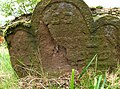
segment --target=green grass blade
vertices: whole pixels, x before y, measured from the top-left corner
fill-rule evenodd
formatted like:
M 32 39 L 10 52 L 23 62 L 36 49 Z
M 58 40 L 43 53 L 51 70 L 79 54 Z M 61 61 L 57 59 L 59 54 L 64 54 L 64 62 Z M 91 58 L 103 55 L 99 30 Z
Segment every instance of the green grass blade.
M 101 87 L 101 89 L 105 89 L 104 88 L 106 81 L 106 75 L 103 82 L 103 83 Z
M 75 88 L 74 85 L 74 79 L 75 71 L 76 70 L 72 69 L 71 79 L 70 84 L 70 89 L 74 89 Z
M 97 68 L 98 64 L 97 66 L 98 62 L 98 56 L 96 56 L 95 65 L 95 75 L 97 72 Z
M 98 78 L 97 88 L 95 89 L 100 89 L 100 84 L 102 80 L 102 76 L 101 74 Z
M 97 55 L 98 54 L 96 54 L 89 63 L 83 70 L 82 72 L 78 77 L 79 80 L 87 70 L 94 60 L 96 59 Z
M 97 81 L 98 83 L 97 78 L 96 76 L 94 79 L 94 89 L 96 89 L 97 85 Z

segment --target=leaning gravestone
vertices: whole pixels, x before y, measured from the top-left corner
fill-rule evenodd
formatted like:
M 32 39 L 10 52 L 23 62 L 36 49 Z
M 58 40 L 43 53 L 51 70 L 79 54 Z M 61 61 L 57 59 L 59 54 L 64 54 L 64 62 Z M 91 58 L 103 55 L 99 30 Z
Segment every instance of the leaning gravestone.
M 43 0 L 37 5 L 34 11 L 31 23 L 32 27 L 32 30 L 35 30 L 38 36 L 40 48 L 41 60 L 42 60 L 43 68 L 48 71 L 49 69 L 50 71 L 51 67 L 51 66 L 56 65 L 56 67 L 62 67 L 63 65 L 67 65 L 62 62 L 64 64 L 62 65 L 62 64 L 59 66 L 60 62 L 59 63 L 60 60 L 67 60 L 67 62 L 70 66 L 79 66 L 79 67 L 84 65 L 86 61 L 86 59 L 88 59 L 90 54 L 88 45 L 90 40 L 90 31 L 92 30 L 93 26 L 93 19 L 88 6 L 81 0 Z M 58 56 L 54 58 L 54 51 L 58 52 L 62 50 L 62 54 L 58 54 Z M 52 60 L 54 62 L 51 64 Z M 62 56 L 62 58 L 58 57 L 61 56 Z M 55 66 L 54 68 L 51 69 L 53 69 L 55 69 Z M 65 68 L 64 66 L 63 69 Z
M 58 75 L 62 73 L 64 73 L 68 71 L 71 71 L 71 68 L 81 69 L 89 60 L 96 52 L 99 56 L 98 61 L 99 67 L 103 68 L 116 65 L 120 58 L 120 30 L 120 21 L 118 18 L 109 16 L 104 16 L 106 17 L 101 18 L 94 23 L 92 16 L 88 7 L 82 0 L 42 0 L 36 7 L 33 13 L 33 15 L 31 21 L 31 25 L 27 25 L 23 22 L 10 27 L 5 31 L 5 37 L 7 41 L 11 58 L 11 62 L 13 67 L 16 71 L 19 76 L 21 77 L 25 76 L 29 74 L 39 74 L 39 70 L 40 71 L 53 75 Z M 97 29 L 93 31 L 93 28 Z M 96 26 L 94 28 L 93 24 Z
M 96 26 L 96 32 L 95 37 L 97 48 L 95 50 L 98 54 L 99 58 L 98 56 L 98 69 L 106 70 L 108 68 L 112 68 L 116 67 L 120 60 L 120 19 L 116 17 L 110 16 L 105 16 L 99 19 L 95 22 Z
M 20 24 L 16 24 L 15 26 L 13 25 L 12 27 L 12 24 L 10 28 L 10 25 L 8 29 L 6 29 L 5 33 L 5 37 L 8 44 L 8 47 L 10 55 L 11 63 L 12 65 L 19 77 L 23 77 L 29 74 L 33 74 L 33 73 L 35 74 L 36 73 L 35 70 L 37 71 L 40 64 L 38 66 L 38 62 L 39 62 L 36 57 L 36 52 L 35 37 L 30 31 L 30 27 L 25 27 L 21 22 Z

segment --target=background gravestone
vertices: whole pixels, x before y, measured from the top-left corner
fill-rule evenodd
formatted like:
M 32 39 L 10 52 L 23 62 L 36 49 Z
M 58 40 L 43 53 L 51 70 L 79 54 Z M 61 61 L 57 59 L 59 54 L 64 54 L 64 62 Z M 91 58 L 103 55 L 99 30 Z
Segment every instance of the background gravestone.
M 26 27 L 21 24 L 17 25 L 19 26 L 12 27 L 7 29 L 5 33 L 5 37 L 8 44 L 8 47 L 10 55 L 11 62 L 13 67 L 17 73 L 19 77 L 23 77 L 29 74 L 37 74 L 36 71 L 38 71 L 40 63 L 39 64 L 39 60 L 37 60 L 36 54 L 37 50 L 36 52 L 35 36 L 34 35 L 30 33 L 30 28 Z
M 93 19 L 88 6 L 81 0 L 44 0 L 40 2 L 36 7 L 33 14 L 31 23 L 32 27 L 32 29 L 36 31 L 36 33 L 38 36 L 40 47 L 41 58 L 43 66 L 43 67 L 45 70 L 49 70 L 52 66 L 57 64 L 56 68 L 57 70 L 57 67 L 61 67 L 59 60 L 67 60 L 68 64 L 72 66 L 76 66 L 80 68 L 82 68 L 79 66 L 83 66 L 88 58 L 90 57 L 89 49 L 90 39 L 90 31 L 92 30 L 93 26 Z M 58 50 L 57 53 L 58 51 L 63 49 L 64 51 L 62 52 L 62 56 L 64 53 L 64 57 L 60 59 L 55 58 L 53 58 L 54 52 L 54 50 Z M 54 59 L 56 59 L 56 61 L 54 61 L 52 60 Z M 49 49 L 50 50 L 45 50 L 45 49 Z M 62 62 L 64 66 L 66 63 L 65 64 Z M 54 62 L 51 64 L 52 61 Z M 53 71 L 55 68 L 54 66 Z
M 98 56 L 98 69 L 101 69 L 106 70 L 106 68 L 112 68 L 116 67 L 120 60 L 120 19 L 116 17 L 110 16 L 105 16 L 99 19 L 95 22 L 96 26 L 96 31 L 95 38 L 96 42 L 95 42 L 98 47 L 94 50 L 98 53 L 99 58 Z

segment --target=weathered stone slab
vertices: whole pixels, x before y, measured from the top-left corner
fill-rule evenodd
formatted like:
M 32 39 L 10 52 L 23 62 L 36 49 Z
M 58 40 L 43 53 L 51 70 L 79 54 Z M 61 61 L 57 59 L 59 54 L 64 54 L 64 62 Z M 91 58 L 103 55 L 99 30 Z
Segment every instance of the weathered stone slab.
M 39 67 L 40 64 L 38 59 L 37 61 L 36 52 L 36 42 L 35 37 L 32 33 L 31 35 L 30 28 L 26 27 L 22 25 L 17 25 L 19 26 L 12 27 L 7 29 L 5 33 L 5 37 L 8 44 L 8 47 L 10 55 L 11 63 L 12 65 L 19 77 L 23 77 L 29 74 L 38 74 L 35 72 L 39 70 L 37 69 L 41 69 Z
M 38 33 L 37 36 L 38 34 L 38 38 L 39 46 L 41 47 L 38 47 L 39 51 L 40 54 L 38 55 L 42 58 L 40 58 L 42 63 L 42 67 L 45 74 L 47 73 L 50 76 L 58 76 L 63 73 L 70 71 L 71 71 L 71 67 L 68 62 L 66 55 L 66 48 L 60 45 L 58 45 L 52 36 L 47 26 L 41 21 Z
M 41 59 L 43 63 L 43 68 L 47 70 L 52 67 L 48 67 L 56 64 L 54 60 L 53 62 L 55 63 L 51 64 L 50 64 L 53 59 L 54 51 L 56 48 L 59 52 L 59 50 L 64 49 L 63 53 L 62 51 L 62 56 L 64 53 L 64 58 L 58 59 L 59 58 L 55 58 L 58 65 L 59 67 L 59 61 L 57 60 L 67 60 L 68 64 L 72 66 L 82 66 L 86 63 L 85 62 L 89 57 L 89 48 L 88 46 L 90 38 L 90 31 L 92 30 L 93 26 L 93 19 L 89 9 L 87 5 L 81 0 L 43 0 L 37 5 L 33 14 L 32 21 L 31 20 L 32 29 L 35 30 L 40 40 L 39 42 L 40 46 L 41 54 L 42 55 Z M 40 21 L 41 23 L 42 21 L 44 25 L 41 27 Z M 42 30 L 47 30 L 47 31 L 42 33 Z M 46 50 L 46 52 L 43 50 L 48 49 L 50 50 Z M 59 48 L 59 46 L 61 47 L 63 48 Z M 45 27 L 44 29 L 42 28 Z
M 97 46 L 97 47 L 98 48 L 94 49 L 99 56 L 98 59 L 98 69 L 101 69 L 106 70 L 108 68 L 112 68 L 116 67 L 120 60 L 120 19 L 116 17 L 110 16 L 105 16 L 99 19 L 95 22 L 96 26 L 95 42 Z
M 99 57 L 98 58 L 98 69 L 105 69 L 109 67 L 115 67 L 120 59 L 120 22 L 119 18 L 114 17 L 110 16 L 106 16 L 99 19 L 94 23 L 93 20 L 91 13 L 87 5 L 81 0 L 43 0 L 37 5 L 33 14 L 31 23 L 31 27 L 23 22 L 18 24 L 15 24 L 15 26 L 7 28 L 6 32 L 5 33 L 5 38 L 8 44 L 11 60 L 12 65 L 16 72 L 17 72 L 18 76 L 22 77 L 28 75 L 29 73 L 32 74 L 39 74 L 41 70 L 42 72 L 40 73 L 48 73 L 51 75 L 57 75 L 57 76 L 62 73 L 69 71 L 71 71 L 71 68 L 75 68 L 79 70 L 87 64 L 89 60 L 93 55 L 97 53 Z M 95 30 L 92 29 L 95 28 Z

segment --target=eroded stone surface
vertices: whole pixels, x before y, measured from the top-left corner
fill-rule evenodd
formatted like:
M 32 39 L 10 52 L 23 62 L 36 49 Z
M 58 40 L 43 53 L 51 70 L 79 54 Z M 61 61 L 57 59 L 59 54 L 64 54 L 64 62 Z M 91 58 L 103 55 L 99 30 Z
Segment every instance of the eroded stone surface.
M 66 52 L 66 48 L 65 48 L 62 46 L 58 45 L 52 36 L 47 26 L 41 21 L 39 30 L 37 36 L 38 34 L 38 38 L 39 46 L 41 46 L 37 49 L 40 49 L 40 54 L 42 62 L 42 67 L 45 73 L 49 73 L 48 74 L 53 76 L 57 75 L 58 76 L 63 73 L 69 71 L 71 71 L 71 67 L 67 61 Z
M 29 30 L 30 29 L 20 26 L 16 27 L 15 27 L 12 33 L 8 35 L 5 37 L 7 41 L 10 55 L 11 62 L 13 67 L 17 73 L 19 77 L 23 77 L 29 74 L 33 74 L 37 73 L 34 71 L 38 70 L 40 63 L 39 65 L 39 60 L 37 60 L 36 55 L 36 48 L 34 36 L 30 33 L 28 32 Z
M 46 4 L 45 1 L 40 2 L 35 9 L 32 19 L 32 29 L 37 30 L 36 32 L 39 33 L 40 28 L 41 29 L 40 25 L 40 21 L 43 21 L 50 33 L 50 35 L 46 35 L 44 38 L 40 38 L 40 40 L 45 40 L 47 36 L 52 38 L 55 43 L 53 44 L 52 49 L 53 49 L 51 54 L 53 53 L 54 48 L 56 48 L 59 50 L 59 48 L 58 46 L 62 47 L 65 49 L 63 53 L 62 54 L 66 53 L 65 54 L 64 58 L 61 58 L 61 60 L 65 60 L 66 59 L 68 63 L 72 66 L 79 66 L 79 67 L 84 65 L 86 60 L 89 58 L 89 51 L 88 46 L 90 38 L 90 31 L 92 30 L 93 24 L 93 19 L 89 10 L 88 6 L 81 0 L 50 0 L 50 2 Z M 48 57 L 52 57 L 52 55 L 44 55 L 42 57 L 43 66 L 49 67 L 50 61 L 48 65 L 47 61 L 49 61 L 53 59 Z M 40 42 L 41 55 L 44 54 L 43 50 L 51 48 L 50 44 L 48 43 L 41 43 L 43 41 L 38 41 Z M 44 45 L 47 45 L 47 48 L 43 48 Z M 44 60 L 46 59 L 46 63 L 44 66 Z M 59 58 L 56 58 L 56 60 L 59 60 Z M 49 38 L 46 42 L 49 40 L 51 42 Z M 48 49 L 48 53 L 50 52 Z M 58 61 L 58 65 L 59 67 L 59 63 Z M 41 36 L 43 35 L 38 34 Z M 45 28 L 44 30 L 46 30 Z M 56 46 L 57 44 L 57 47 Z
M 95 22 L 96 24 L 96 36 L 95 34 L 96 45 L 99 46 L 95 49 L 94 49 L 98 54 L 99 58 L 98 56 L 98 61 L 99 69 L 107 70 L 105 69 L 110 68 L 116 67 L 120 60 L 120 23 L 119 25 L 120 21 L 119 18 L 111 16 L 106 16 L 104 17 L 103 17 L 99 19 Z M 108 68 L 105 68 L 106 67 Z
M 83 54 L 85 54 L 84 51 L 85 53 L 87 49 L 86 48 L 85 50 L 86 46 L 85 44 L 89 44 L 87 43 L 88 39 L 89 31 L 86 24 L 84 19 L 81 14 L 81 13 L 76 7 L 71 4 L 64 2 L 60 2 L 62 3 L 57 3 L 50 5 L 52 6 L 46 7 L 46 8 L 44 12 L 43 13 L 43 18 L 42 18 L 45 23 L 48 24 L 48 27 L 51 33 L 51 34 L 55 40 L 56 40 L 58 44 L 63 46 L 65 47 L 67 52 L 67 56 L 68 60 L 77 61 L 77 60 L 81 60 L 83 57 L 83 60 L 85 60 L 85 56 L 86 55 L 81 55 L 82 52 L 80 51 L 83 51 Z

